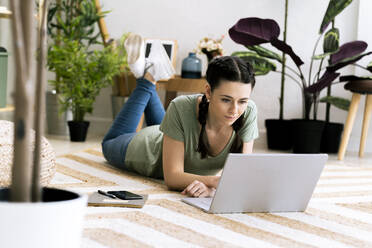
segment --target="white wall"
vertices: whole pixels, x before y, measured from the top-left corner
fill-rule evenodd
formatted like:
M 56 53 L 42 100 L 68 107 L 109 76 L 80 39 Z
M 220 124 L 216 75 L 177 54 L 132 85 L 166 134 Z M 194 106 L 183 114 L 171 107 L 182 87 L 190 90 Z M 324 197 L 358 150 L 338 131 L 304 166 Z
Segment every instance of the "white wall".
M 101 0 L 104 10 L 112 10 L 105 19 L 109 33 L 113 38 L 117 38 L 126 32 L 136 32 L 145 37 L 172 39 L 177 40 L 179 46 L 176 71 L 180 73 L 182 59 L 186 57 L 189 51 L 195 49 L 198 41 L 205 36 L 211 36 L 216 38 L 223 34 L 227 35 L 222 43 L 228 55 L 237 50 L 245 50 L 243 46 L 234 43 L 228 36 L 227 30 L 241 18 L 254 16 L 275 19 L 282 28 L 284 20 L 284 0 L 235 0 L 231 1 L 213 0 L 155 0 Z M 304 74 L 308 75 L 310 59 L 315 42 L 318 37 L 318 30 L 329 1 L 321 0 L 304 1 L 296 0 L 289 0 L 289 10 L 287 43 L 291 45 L 296 53 L 306 62 L 302 67 Z M 372 45 L 372 36 L 369 32 L 371 21 L 369 14 L 372 9 L 370 1 L 366 0 L 355 0 L 336 18 L 336 25 L 340 30 L 342 43 L 358 39 L 363 39 Z M 280 74 L 271 72 L 268 76 L 258 77 L 256 87 L 252 96 L 259 109 L 259 127 L 263 138 L 265 133 L 264 120 L 270 118 L 278 118 L 279 110 Z M 106 110 L 110 107 L 110 101 L 111 88 L 103 90 L 96 103 L 94 112 L 90 119 L 98 123 L 95 128 L 97 133 L 104 133 L 111 120 L 111 112 Z M 299 88 L 291 79 L 287 79 L 285 93 L 285 118 L 300 118 L 302 111 L 301 93 Z M 360 107 L 349 145 L 348 150 L 358 150 L 364 102 Z M 332 108 L 331 121 L 345 122 L 347 113 L 343 111 Z M 343 89 L 343 84 L 333 86 L 334 95 L 343 96 L 351 98 L 351 94 Z M 371 131 L 366 145 L 367 151 L 372 152 L 372 131 Z M 324 119 L 324 106 L 320 104 L 318 119 Z M 349 67 L 343 73 L 354 73 L 354 67 Z M 206 61 L 205 56 L 199 55 L 203 62 L 205 71 Z M 319 44 L 317 54 L 321 53 L 321 43 Z M 1 44 L 8 38 L 0 37 Z M 1 34 L 5 24 L 0 23 Z M 372 59 L 368 60 L 362 63 L 365 64 Z M 369 129 L 372 130 L 372 123 Z

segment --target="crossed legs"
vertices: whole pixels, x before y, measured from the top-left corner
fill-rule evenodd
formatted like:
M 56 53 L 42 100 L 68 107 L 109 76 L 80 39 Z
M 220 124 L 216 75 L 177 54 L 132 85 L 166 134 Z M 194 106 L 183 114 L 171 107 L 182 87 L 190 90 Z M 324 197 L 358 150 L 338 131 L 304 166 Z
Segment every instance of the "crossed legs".
M 160 124 L 164 116 L 165 111 L 156 91 L 156 85 L 145 77 L 137 79 L 137 86 L 115 119 L 112 125 L 102 142 L 102 147 L 103 153 L 107 161 L 111 164 L 118 167 L 125 168 L 124 162 L 125 160 L 125 153 L 130 142 L 136 133 L 136 129 L 143 113 L 145 113 L 146 122 L 148 126 Z

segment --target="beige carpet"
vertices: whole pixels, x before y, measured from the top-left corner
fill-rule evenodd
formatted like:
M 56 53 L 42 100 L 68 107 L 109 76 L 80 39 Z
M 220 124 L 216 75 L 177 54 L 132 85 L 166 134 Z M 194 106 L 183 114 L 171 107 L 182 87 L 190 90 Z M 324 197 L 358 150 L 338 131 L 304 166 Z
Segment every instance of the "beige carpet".
M 88 248 L 115 247 L 372 247 L 372 169 L 339 166 L 328 163 L 305 213 L 255 214 L 230 214 L 214 215 L 205 213 L 181 202 L 182 195 L 176 192 L 169 191 L 161 182 L 123 172 L 109 166 L 105 161 L 99 148 L 62 156 L 57 159 L 57 172 L 50 186 L 68 189 L 83 193 L 90 193 L 99 189 L 108 190 L 123 189 L 139 193 L 149 194 L 149 199 L 143 209 L 103 207 L 88 207 L 85 222 L 85 227 L 82 240 L 82 247 Z

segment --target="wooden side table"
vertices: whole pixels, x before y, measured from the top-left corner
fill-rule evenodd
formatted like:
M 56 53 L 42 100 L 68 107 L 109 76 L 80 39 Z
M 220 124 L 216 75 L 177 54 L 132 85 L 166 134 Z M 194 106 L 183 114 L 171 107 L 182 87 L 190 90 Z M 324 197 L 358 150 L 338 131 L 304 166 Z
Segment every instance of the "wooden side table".
M 205 91 L 206 80 L 203 78 L 197 79 L 183 78 L 182 79 L 180 75 L 176 75 L 175 77 L 168 80 L 160 81 L 157 82 L 157 89 L 166 91 L 164 105 L 165 109 L 167 108 L 171 100 L 172 100 L 176 97 L 178 92 L 201 93 Z M 120 82 L 121 86 L 119 87 L 123 90 L 115 90 L 114 94 L 117 94 L 122 96 L 126 96 L 130 95 L 133 90 L 135 89 L 136 85 L 136 79 L 132 74 L 128 74 L 127 78 L 128 82 L 124 81 Z
M 176 97 L 178 92 L 203 93 L 205 90 L 206 81 L 205 78 L 195 79 L 185 78 L 181 78 L 181 76 L 177 75 L 175 77 L 170 79 L 167 81 L 159 81 L 157 84 L 157 89 L 162 89 L 166 91 L 166 93 L 164 105 L 165 109 L 166 109 L 171 101 Z

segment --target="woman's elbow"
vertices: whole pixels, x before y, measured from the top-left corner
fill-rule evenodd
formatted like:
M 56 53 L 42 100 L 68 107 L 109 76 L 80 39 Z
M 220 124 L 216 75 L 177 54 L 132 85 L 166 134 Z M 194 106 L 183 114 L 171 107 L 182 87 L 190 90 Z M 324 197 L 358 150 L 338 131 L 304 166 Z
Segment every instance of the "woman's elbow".
M 180 190 L 180 188 L 174 175 L 164 175 L 164 182 L 166 186 L 167 186 L 169 190 Z

